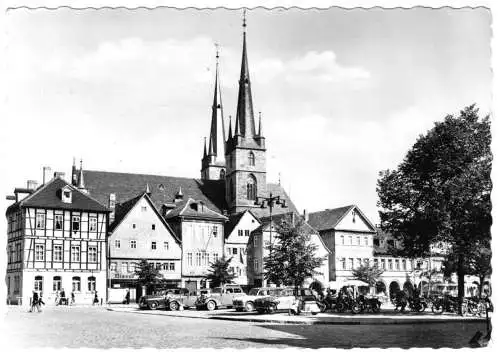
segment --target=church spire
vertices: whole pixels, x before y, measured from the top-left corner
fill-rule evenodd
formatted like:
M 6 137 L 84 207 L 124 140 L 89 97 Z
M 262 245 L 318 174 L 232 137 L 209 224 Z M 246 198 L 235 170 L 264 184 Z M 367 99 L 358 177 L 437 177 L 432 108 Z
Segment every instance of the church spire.
M 203 157 L 205 158 L 207 155 L 206 138 L 206 137 L 204 137 L 204 148 Z
M 261 112 L 259 112 L 259 120 L 258 135 L 260 137 L 262 137 L 262 125 Z
M 232 139 L 232 123 L 231 116 L 229 116 L 229 126 L 228 137 L 228 141 Z
M 85 191 L 85 186 L 83 170 L 83 162 L 81 158 L 80 161 L 80 168 L 79 172 L 78 183 L 77 188 L 82 191 Z
M 244 137 L 255 137 L 255 123 L 254 119 L 252 98 L 251 89 L 248 61 L 246 42 L 246 8 L 243 14 L 243 41 L 242 58 L 239 85 L 239 89 L 237 106 L 236 125 L 237 131 Z
M 215 155 L 217 159 L 223 159 L 225 154 L 225 129 L 223 117 L 222 95 L 221 94 L 219 72 L 219 45 L 215 43 L 216 49 L 216 68 L 215 77 L 214 96 L 212 108 L 212 115 L 209 142 L 209 155 Z

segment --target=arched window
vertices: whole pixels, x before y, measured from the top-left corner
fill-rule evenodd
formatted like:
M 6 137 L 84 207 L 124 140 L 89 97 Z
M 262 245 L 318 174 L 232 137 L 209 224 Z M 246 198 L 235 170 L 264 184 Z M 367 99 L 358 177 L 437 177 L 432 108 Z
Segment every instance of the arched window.
M 53 279 L 53 291 L 60 291 L 62 288 L 62 281 L 61 276 L 54 276 Z
M 248 155 L 248 164 L 251 166 L 255 166 L 255 156 L 253 152 L 251 150 Z
M 220 176 L 219 176 L 221 180 L 225 179 L 225 170 L 223 169 L 221 169 L 220 174 Z
M 91 275 L 88 279 L 88 291 L 90 292 L 94 292 L 96 289 L 96 278 L 92 276 Z
M 34 286 L 34 290 L 37 291 L 43 291 L 43 277 L 41 276 L 35 276 Z
M 255 178 L 253 175 L 249 175 L 247 181 L 247 199 L 250 200 L 256 200 L 257 190 L 257 183 Z

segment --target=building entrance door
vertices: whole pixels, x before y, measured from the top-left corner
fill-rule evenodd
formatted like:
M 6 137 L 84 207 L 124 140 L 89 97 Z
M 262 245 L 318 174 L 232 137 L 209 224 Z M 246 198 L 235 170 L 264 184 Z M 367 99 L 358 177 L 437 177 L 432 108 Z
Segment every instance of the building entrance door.
M 190 280 L 185 282 L 185 287 L 191 292 L 196 291 L 198 287 L 197 286 L 197 281 L 193 280 Z

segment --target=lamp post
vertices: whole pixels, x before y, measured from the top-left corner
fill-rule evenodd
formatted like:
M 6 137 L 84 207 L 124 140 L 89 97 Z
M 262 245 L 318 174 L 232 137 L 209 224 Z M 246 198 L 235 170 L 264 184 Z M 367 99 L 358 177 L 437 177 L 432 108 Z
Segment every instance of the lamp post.
M 261 208 L 265 208 L 266 206 L 269 208 L 270 228 L 269 230 L 270 234 L 269 233 L 270 242 L 269 240 L 270 247 L 269 249 L 271 254 L 272 240 L 272 211 L 274 207 L 279 205 L 283 208 L 287 207 L 285 199 L 282 199 L 280 195 L 273 196 L 272 192 L 270 192 L 268 197 L 256 196 L 255 203 L 253 204 L 258 205 L 260 205 Z M 266 283 L 265 287 L 266 285 L 267 287 L 267 281 Z

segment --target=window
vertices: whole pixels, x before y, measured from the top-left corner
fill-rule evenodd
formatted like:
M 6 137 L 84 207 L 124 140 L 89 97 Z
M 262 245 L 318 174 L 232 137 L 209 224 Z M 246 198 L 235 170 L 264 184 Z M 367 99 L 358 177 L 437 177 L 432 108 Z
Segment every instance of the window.
M 171 271 L 175 271 L 175 262 L 170 262 L 169 265 L 169 270 Z
M 146 212 L 147 211 L 147 207 L 145 206 L 141 206 L 141 210 L 142 212 Z
M 20 278 L 19 276 L 15 276 L 14 279 L 14 292 L 12 293 L 17 294 L 18 294 L 20 290 Z
M 131 240 L 130 243 L 130 248 L 135 249 L 137 248 L 137 244 L 136 240 Z
M 36 229 L 45 229 L 45 214 L 43 213 L 36 213 Z
M 403 259 L 402 262 L 402 266 L 404 271 L 407 271 L 407 261 Z
M 353 269 L 354 261 L 354 259 L 353 258 L 349 258 L 348 261 L 348 269 L 350 269 L 348 270 Z
M 75 232 L 80 230 L 80 216 L 73 216 L 72 219 L 72 231 L 74 231 Z
M 135 262 L 130 262 L 129 265 L 129 272 L 134 273 L 136 272 L 137 268 L 137 263 Z
M 369 259 L 367 258 L 364 259 L 364 264 L 365 266 L 369 266 Z
M 88 291 L 93 292 L 96 290 L 96 278 L 92 276 L 88 278 Z
M 392 259 L 388 259 L 388 270 L 393 270 L 393 263 Z
M 346 270 L 346 260 L 345 258 L 341 258 L 340 260 L 341 264 L 341 268 L 342 270 Z
M 356 239 L 356 245 L 359 245 L 357 246 L 361 245 L 361 241 L 360 236 L 357 236 Z
M 133 230 L 134 229 L 136 228 L 136 224 L 134 222 L 132 225 Z
M 218 253 L 213 253 L 213 262 L 217 262 L 218 260 Z
M 217 238 L 218 232 L 218 228 L 217 226 L 213 226 L 212 231 L 213 237 L 216 238 Z
M 255 166 L 255 156 L 253 152 L 251 150 L 248 155 L 248 164 L 251 166 Z
M 250 234 L 250 230 L 245 230 L 245 236 L 249 236 Z
M 71 261 L 75 262 L 79 262 L 80 260 L 80 247 L 78 246 L 71 246 Z
M 58 262 L 62 261 L 62 245 L 54 245 L 53 260 Z
M 395 270 L 398 271 L 400 270 L 400 263 L 398 259 L 395 259 Z
M 36 244 L 35 247 L 35 260 L 38 261 L 44 261 L 45 257 L 45 249 L 43 244 Z
M 356 266 L 357 268 L 361 267 L 362 263 L 362 262 L 361 258 L 357 258 L 356 261 Z
M 97 217 L 90 217 L 89 220 L 89 231 L 92 232 L 96 232 L 97 230 Z
M 386 269 L 385 260 L 386 259 L 381 259 L 381 268 L 385 270 Z
M 62 281 L 61 276 L 54 276 L 53 279 L 53 291 L 60 291 L 62 288 Z
M 201 253 L 199 252 L 197 253 L 196 254 L 196 266 L 201 266 Z
M 156 242 L 157 241 L 152 241 L 151 244 L 151 248 L 152 250 L 156 250 L 157 249 Z
M 368 237 L 366 235 L 364 238 L 364 245 L 367 246 L 369 245 Z
M 238 236 L 241 236 L 239 237 L 243 236 L 243 232 L 244 233 L 242 229 L 239 229 L 238 232 Z
M 345 245 L 345 240 L 344 235 L 340 235 L 340 241 L 342 245 Z
M 8 245 L 8 263 L 14 262 L 13 261 L 13 256 L 14 250 L 13 252 L 13 247 L 12 245 Z
M 121 272 L 123 273 L 127 273 L 129 268 L 128 263 L 129 262 L 122 262 L 121 265 Z
M 97 247 L 89 247 L 88 250 L 88 258 L 89 262 L 94 263 L 98 262 L 97 261 Z
M 254 236 L 253 239 L 253 243 L 255 247 L 258 246 L 258 236 Z
M 207 253 L 203 253 L 203 265 L 208 265 L 209 263 L 209 254 Z
M 259 269 L 259 263 L 257 259 L 255 259 L 254 262 L 254 270 L 257 272 Z
M 155 224 L 152 224 L 152 230 L 155 230 L 156 227 Z
M 233 255 L 237 255 L 238 253 L 238 248 L 232 248 L 232 253 Z
M 378 259 L 374 259 L 374 267 L 377 267 L 378 269 Z
M 115 262 L 111 262 L 110 266 L 110 270 L 114 272 L 116 272 L 117 267 L 117 263 Z
M 231 256 L 232 254 L 232 249 L 233 248 L 229 247 L 228 246 L 227 251 L 228 256 Z
M 15 246 L 15 261 L 20 261 L 22 260 L 21 251 L 21 243 L 16 243 Z
M 352 236 L 348 236 L 348 240 L 347 245 L 352 245 Z
M 380 240 L 376 238 L 374 238 L 373 241 L 374 246 L 380 246 Z
M 224 178 L 225 180 L 225 170 L 223 169 L 220 170 L 219 179 L 223 180 Z
M 257 183 L 254 175 L 249 175 L 247 179 L 247 199 L 250 200 L 256 200 L 257 190 Z
M 75 277 L 72 278 L 72 291 L 75 292 L 80 292 L 81 290 L 81 282 L 80 277 L 75 276 Z
M 193 264 L 193 257 L 192 253 L 188 253 L 187 256 L 187 262 L 188 266 L 192 266 Z
M 41 276 L 35 276 L 34 283 L 34 290 L 37 291 L 43 291 L 43 277 Z
M 61 214 L 55 214 L 54 221 L 54 229 L 57 230 L 62 230 L 63 228 L 63 215 Z
M 115 240 L 115 248 L 120 248 L 120 240 Z

